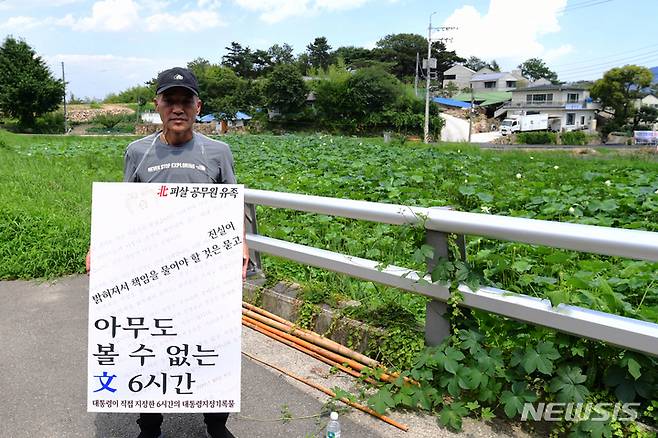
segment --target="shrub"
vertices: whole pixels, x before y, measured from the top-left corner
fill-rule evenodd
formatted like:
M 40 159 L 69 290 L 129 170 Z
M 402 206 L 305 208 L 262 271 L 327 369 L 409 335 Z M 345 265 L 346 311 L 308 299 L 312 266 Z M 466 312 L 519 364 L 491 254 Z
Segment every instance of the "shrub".
M 524 132 L 517 134 L 517 139 L 518 143 L 523 144 L 557 144 L 557 136 L 555 133 L 543 131 L 538 131 L 536 132 Z
M 43 134 L 62 134 L 64 131 L 64 117 L 63 112 L 57 111 L 47 113 L 39 117 L 35 121 L 35 125 L 33 131 L 34 133 Z
M 131 114 L 118 113 L 116 114 L 104 113 L 96 116 L 92 121 L 95 124 L 99 124 L 103 126 L 106 130 L 112 130 L 118 125 L 122 123 L 131 123 L 131 121 L 134 126 L 135 120 L 135 115 Z
M 564 145 L 586 145 L 588 141 L 587 135 L 582 131 L 568 131 L 560 134 L 561 143 Z

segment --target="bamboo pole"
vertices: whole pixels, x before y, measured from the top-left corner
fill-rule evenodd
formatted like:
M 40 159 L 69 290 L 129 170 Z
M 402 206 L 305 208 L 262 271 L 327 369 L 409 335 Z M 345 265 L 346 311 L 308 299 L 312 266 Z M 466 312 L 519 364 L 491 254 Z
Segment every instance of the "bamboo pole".
M 317 389 L 330 396 L 336 398 L 336 394 L 332 391 L 320 385 L 298 376 L 279 367 L 259 359 L 243 351 L 242 353 L 253 360 L 268 366 L 290 377 L 316 389 Z M 377 418 L 406 432 L 408 431 L 408 426 L 397 422 L 394 420 L 378 413 L 368 407 L 358 403 L 351 401 L 345 397 L 338 399 L 346 404 L 369 414 Z
M 355 370 L 323 356 L 295 343 L 276 334 L 268 331 L 249 321 L 243 316 L 243 323 L 244 325 L 278 341 L 307 354 L 327 364 L 337 368 L 349 375 L 359 378 L 362 377 L 361 373 Z M 364 380 L 371 384 L 375 384 L 374 380 L 368 377 Z
M 347 357 L 373 368 L 381 367 L 381 365 L 376 361 L 352 350 L 336 342 L 323 337 L 313 332 L 304 330 L 290 326 L 267 317 L 259 313 L 243 308 L 242 313 L 247 315 L 253 319 L 259 320 L 280 330 L 284 331 L 336 353 Z
M 350 367 L 358 371 L 362 371 L 366 366 L 349 358 L 340 355 L 296 337 L 284 331 L 282 331 L 276 328 L 254 319 L 247 315 L 243 315 L 243 321 L 246 321 L 265 330 L 275 334 L 296 344 L 300 345 L 313 352 L 321 355 L 335 362 L 346 364 Z
M 310 335 L 303 339 L 294 335 L 299 334 L 302 329 L 291 327 L 292 323 L 275 315 L 274 316 L 279 319 L 285 321 L 280 323 L 265 316 L 253 312 L 247 309 L 243 308 L 243 321 L 245 317 L 254 322 L 259 322 L 265 330 L 274 330 L 275 334 L 303 347 L 319 354 L 335 362 L 342 363 L 346 363 L 352 368 L 361 372 L 367 365 L 357 361 L 352 357 L 345 357 L 335 352 L 320 345 L 315 344 L 314 341 L 318 339 L 339 345 L 341 351 L 349 353 L 356 353 L 346 347 L 322 337 L 313 332 L 305 331 Z M 379 379 L 388 382 L 392 382 L 399 376 L 399 372 L 389 374 L 384 366 L 366 356 L 360 355 L 379 365 L 375 368 L 382 372 Z M 416 381 L 407 377 L 403 377 L 404 382 L 416 385 L 419 385 Z M 250 307 L 260 310 L 264 313 L 268 312 L 249 304 Z M 292 333 L 289 329 L 292 328 Z

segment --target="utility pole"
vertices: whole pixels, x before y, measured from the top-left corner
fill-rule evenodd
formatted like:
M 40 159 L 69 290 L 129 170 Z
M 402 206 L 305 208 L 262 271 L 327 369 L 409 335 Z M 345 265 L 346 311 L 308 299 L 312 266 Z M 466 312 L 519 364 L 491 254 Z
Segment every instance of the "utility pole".
M 68 132 L 67 114 L 66 97 L 66 85 L 65 76 L 64 63 L 62 60 L 61 64 L 62 70 L 62 79 L 64 87 L 64 97 L 63 101 L 64 119 L 64 133 L 67 134 Z
M 472 129 L 472 121 L 474 110 L 474 96 L 473 89 L 472 86 L 470 90 L 471 98 L 469 112 L 469 128 L 468 143 L 472 142 L 471 141 Z
M 418 84 L 419 76 L 418 78 L 419 64 L 419 54 L 417 51 L 416 64 L 415 75 L 414 86 L 415 96 L 418 97 Z
M 425 113 L 424 128 L 424 142 L 425 144 L 429 143 L 429 114 L 430 92 L 430 81 L 431 73 L 430 75 L 431 46 L 432 42 L 431 37 L 432 28 L 431 21 L 433 15 L 437 13 L 436 11 L 429 15 L 428 38 L 428 50 L 427 61 L 426 84 Z

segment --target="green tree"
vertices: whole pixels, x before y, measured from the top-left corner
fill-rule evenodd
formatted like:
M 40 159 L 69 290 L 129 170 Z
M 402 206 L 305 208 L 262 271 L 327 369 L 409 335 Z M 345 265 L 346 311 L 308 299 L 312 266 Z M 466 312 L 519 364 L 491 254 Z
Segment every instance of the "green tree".
M 501 71 L 496 61 L 494 60 L 490 63 L 482 59 L 475 56 L 471 56 L 463 65 L 475 71 L 478 71 L 484 68 L 487 68 L 493 71 Z
M 308 60 L 313 68 L 325 70 L 331 63 L 331 55 L 330 53 L 331 47 L 328 43 L 326 37 L 317 37 L 312 43 L 307 46 Z
M 615 115 L 614 118 L 615 124 L 620 126 L 626 123 L 629 118 L 633 116 L 635 109 L 634 102 L 641 97 L 641 89 L 649 86 L 653 78 L 651 71 L 647 68 L 635 65 L 625 65 L 627 66 L 614 68 L 606 72 L 603 77 L 595 82 L 591 89 L 591 97 L 599 99 L 603 107 L 612 109 Z
M 154 86 L 138 85 L 129 88 L 117 94 L 112 93 L 107 96 L 104 100 L 105 103 L 139 103 L 143 104 L 151 101 L 155 95 L 155 90 Z
M 559 83 L 557 74 L 551 70 L 545 63 L 544 61 L 538 58 L 531 58 L 517 66 L 521 71 L 522 75 L 534 81 L 543 78 L 548 80 L 555 84 Z
M 249 47 L 244 47 L 240 44 L 232 41 L 229 47 L 225 47 L 227 54 L 222 57 L 222 65 L 230 68 L 239 76 L 245 78 L 253 77 L 254 69 L 254 55 Z
M 635 111 L 633 117 L 633 124 L 632 126 L 633 130 L 637 130 L 641 125 L 651 125 L 658 122 L 658 109 L 650 106 L 644 105 Z
M 12 117 L 18 118 L 20 126 L 24 128 L 32 128 L 37 117 L 54 110 L 58 108 L 64 97 L 64 84 L 60 79 L 55 79 L 43 59 L 24 41 L 9 36 L 5 40 L 0 48 L 0 68 L 2 72 L 0 76 L 0 111 Z
M 402 86 L 400 82 L 392 75 L 378 68 L 368 68 L 359 70 L 347 80 L 347 98 L 350 103 L 353 113 L 362 116 L 381 111 L 394 103 L 401 94 Z
M 401 80 L 406 80 L 411 78 L 415 75 L 416 61 L 417 53 L 423 60 L 427 55 L 427 39 L 420 35 L 416 34 L 401 33 L 388 35 L 378 41 L 373 52 L 377 59 L 384 62 L 392 62 L 391 73 Z M 445 45 L 439 41 L 432 42 L 431 54 L 433 58 L 437 58 L 437 72 L 442 73 L 456 63 L 465 61 L 466 60 L 456 55 L 455 51 L 447 51 Z
M 284 64 L 289 64 L 294 62 L 293 48 L 289 44 L 285 43 L 283 45 L 273 44 L 268 50 L 268 54 L 271 61 L 273 65 Z
M 298 112 L 303 108 L 308 92 L 308 88 L 302 76 L 297 67 L 291 64 L 280 64 L 274 68 L 272 72 L 268 77 L 263 86 L 263 94 L 265 101 L 269 108 L 275 108 L 285 115 L 290 115 Z

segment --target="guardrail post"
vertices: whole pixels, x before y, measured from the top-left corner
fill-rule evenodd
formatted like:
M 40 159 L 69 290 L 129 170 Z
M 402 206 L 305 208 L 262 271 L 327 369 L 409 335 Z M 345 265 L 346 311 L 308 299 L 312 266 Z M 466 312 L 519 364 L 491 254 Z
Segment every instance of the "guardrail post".
M 261 261 L 260 253 L 251 248 L 250 247 L 249 254 L 250 259 L 247 271 L 247 277 L 252 277 L 258 275 L 264 278 Z M 256 209 L 254 204 L 245 203 L 245 212 L 246 222 L 245 220 L 246 233 L 253 234 L 258 234 L 258 230 L 256 213 Z
M 447 309 L 447 304 L 441 301 L 433 299 L 426 304 L 425 343 L 429 346 L 434 346 L 438 345 L 446 338 L 450 336 L 450 323 L 444 316 Z M 426 230 L 426 244 L 431 246 L 434 250 L 433 257 L 427 260 L 428 271 L 431 272 L 436 265 L 440 257 L 451 258 L 450 252 L 448 246 L 448 234 L 440 231 Z M 458 235 L 457 242 L 460 249 L 462 259 L 465 259 L 465 240 L 463 235 Z M 443 209 L 450 209 L 450 207 L 435 207 Z

